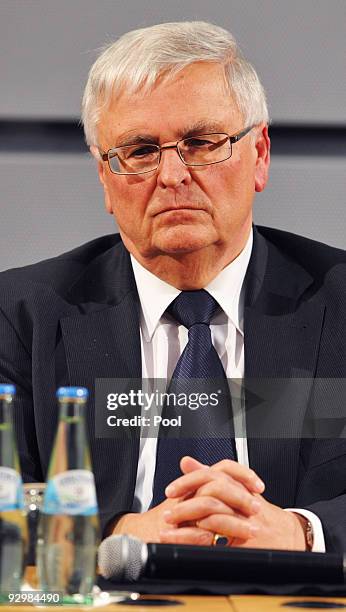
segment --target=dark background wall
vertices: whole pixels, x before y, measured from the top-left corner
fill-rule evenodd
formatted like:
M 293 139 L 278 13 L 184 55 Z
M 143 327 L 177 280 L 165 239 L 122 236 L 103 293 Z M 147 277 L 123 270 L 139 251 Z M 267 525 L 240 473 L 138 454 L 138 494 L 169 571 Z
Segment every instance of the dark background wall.
M 54 255 L 99 235 L 114 231 L 114 220 L 104 212 L 102 191 L 98 183 L 96 169 L 83 142 L 83 133 L 78 126 L 80 102 L 88 70 L 102 45 L 112 41 L 127 30 L 169 20 L 201 19 L 211 21 L 227 28 L 234 34 L 245 54 L 255 65 L 267 90 L 271 113 L 272 157 L 271 180 L 265 192 L 256 196 L 255 217 L 257 222 L 297 232 L 346 249 L 346 162 L 346 0 L 212 0 L 52 0 L 0 0 L 0 199 L 1 213 L 0 236 L 0 269 L 21 265 Z

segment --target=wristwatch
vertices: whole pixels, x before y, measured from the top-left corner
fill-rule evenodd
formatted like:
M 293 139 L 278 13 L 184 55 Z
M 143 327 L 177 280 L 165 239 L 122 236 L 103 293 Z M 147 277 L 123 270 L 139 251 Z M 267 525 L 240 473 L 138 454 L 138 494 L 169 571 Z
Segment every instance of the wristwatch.
M 313 528 L 311 523 L 308 519 L 306 525 L 305 529 L 306 549 L 307 551 L 311 551 L 313 546 L 314 541 L 313 532 Z

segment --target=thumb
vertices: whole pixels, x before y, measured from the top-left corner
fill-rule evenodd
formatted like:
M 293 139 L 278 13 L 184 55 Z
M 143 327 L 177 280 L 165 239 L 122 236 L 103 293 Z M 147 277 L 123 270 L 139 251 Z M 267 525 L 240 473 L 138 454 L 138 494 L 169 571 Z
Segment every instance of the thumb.
M 189 456 L 186 456 L 181 459 L 180 463 L 180 467 L 184 475 L 185 474 L 186 474 L 202 468 L 208 469 L 210 467 Z

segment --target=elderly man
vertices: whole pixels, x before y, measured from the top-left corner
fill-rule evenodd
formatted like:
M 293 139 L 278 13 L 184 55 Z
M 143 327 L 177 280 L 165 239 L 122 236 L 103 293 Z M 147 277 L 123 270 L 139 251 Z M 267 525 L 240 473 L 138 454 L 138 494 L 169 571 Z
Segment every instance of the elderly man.
M 309 408 L 313 377 L 346 377 L 345 322 L 346 303 L 344 252 L 303 238 L 252 224 L 253 195 L 266 187 L 270 158 L 266 97 L 253 67 L 242 57 L 231 34 L 221 28 L 200 22 L 159 25 L 128 33 L 104 51 L 91 69 L 83 100 L 83 120 L 87 142 L 97 162 L 107 211 L 114 215 L 121 235 L 103 237 L 57 258 L 1 275 L 1 379 L 17 384 L 21 406 L 16 418 L 25 480 L 42 480 L 46 473 L 57 418 L 53 406 L 54 389 L 62 384 L 81 384 L 93 391 L 95 378 L 204 378 L 209 374 L 231 378 L 301 378 L 310 381 L 304 402 L 290 405 L 281 420 L 303 419 Z M 88 416 L 93 462 L 104 534 L 129 533 L 148 541 L 215 544 L 222 535 L 228 545 L 306 550 L 340 550 L 346 548 L 346 445 L 343 440 L 255 439 L 245 407 L 241 413 L 242 436 L 236 425 L 230 438 L 201 440 L 191 445 L 154 438 L 100 439 L 94 435 L 94 400 L 92 395 Z

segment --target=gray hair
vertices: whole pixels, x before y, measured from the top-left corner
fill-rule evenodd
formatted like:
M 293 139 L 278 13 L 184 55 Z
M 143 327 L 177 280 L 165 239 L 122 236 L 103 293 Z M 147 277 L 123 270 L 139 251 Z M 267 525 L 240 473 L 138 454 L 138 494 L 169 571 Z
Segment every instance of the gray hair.
M 269 120 L 265 91 L 253 66 L 244 58 L 233 37 L 228 31 L 218 26 L 203 21 L 164 23 L 128 32 L 122 36 L 113 44 L 106 46 L 90 70 L 82 102 L 82 122 L 84 126 L 86 141 L 89 146 L 97 144 L 97 126 L 102 109 L 109 104 L 113 96 L 126 86 L 127 93 L 134 93 L 141 88 L 145 91 L 149 91 L 159 77 L 170 78 L 190 64 L 200 61 L 218 63 L 224 66 L 226 82 L 246 125 L 255 125 Z

